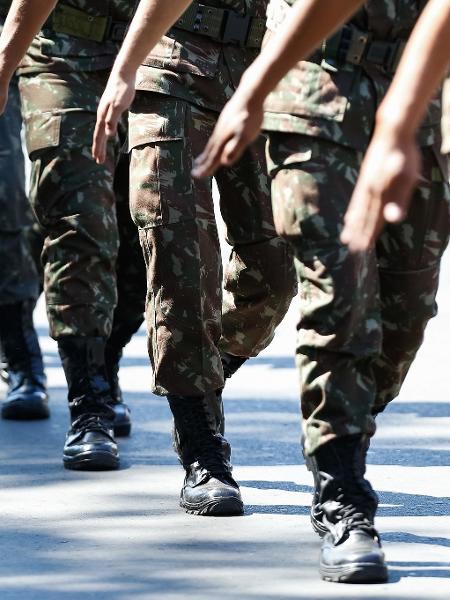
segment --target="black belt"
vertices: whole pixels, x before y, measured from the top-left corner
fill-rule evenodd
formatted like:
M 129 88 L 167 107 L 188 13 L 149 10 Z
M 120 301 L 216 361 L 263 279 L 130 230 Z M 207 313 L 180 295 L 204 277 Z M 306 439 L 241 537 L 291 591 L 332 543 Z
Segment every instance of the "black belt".
M 334 35 L 323 43 L 322 50 L 323 58 L 327 63 L 341 65 L 347 63 L 358 65 L 375 65 L 382 68 L 387 74 L 393 74 L 397 67 L 406 45 L 406 41 L 400 40 L 393 42 L 374 40 L 371 33 L 360 30 L 352 25 L 346 25 Z
M 262 43 L 265 31 L 266 18 L 260 18 L 249 15 L 241 15 L 233 10 L 220 8 L 201 4 L 198 2 L 193 2 L 190 6 L 174 25 L 174 29 L 178 29 L 211 38 L 216 41 L 226 44 L 232 44 L 250 48 L 260 48 Z

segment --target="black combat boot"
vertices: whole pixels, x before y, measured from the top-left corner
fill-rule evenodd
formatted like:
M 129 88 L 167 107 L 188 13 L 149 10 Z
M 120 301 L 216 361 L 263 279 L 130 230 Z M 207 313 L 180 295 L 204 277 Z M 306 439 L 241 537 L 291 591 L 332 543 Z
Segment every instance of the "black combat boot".
M 355 583 L 369 583 L 386 582 L 388 575 L 379 536 L 374 526 L 374 519 L 378 503 L 378 499 L 369 482 L 364 478 L 367 443 L 365 436 L 354 435 L 338 438 L 320 447 L 308 460 L 309 468 L 313 471 L 316 487 L 312 516 L 313 525 L 320 534 L 326 529 L 322 545 L 320 563 L 320 573 L 323 579 L 336 582 Z
M 111 405 L 110 387 L 106 377 L 104 357 L 105 343 L 103 338 L 93 337 L 69 336 L 58 339 L 58 347 L 68 385 L 68 398 L 72 424 L 67 436 L 64 448 L 63 460 L 65 468 L 83 470 L 105 470 L 116 469 L 119 465 L 119 458 L 117 446 L 113 436 L 113 423 L 115 415 Z
M 130 410 L 127 404 L 123 401 L 123 397 L 119 381 L 119 369 L 124 347 L 127 345 L 142 323 L 142 319 L 130 322 L 119 321 L 115 315 L 111 334 L 106 344 L 105 351 L 105 363 L 107 376 L 110 387 L 112 402 L 112 407 L 115 413 L 114 424 L 114 434 L 118 437 L 126 437 L 130 435 L 131 429 L 131 421 Z
M 231 475 L 232 470 L 230 462 L 231 450 L 229 444 L 219 432 L 222 426 L 220 417 L 211 413 L 210 404 L 212 398 L 208 400 L 204 397 L 186 397 L 169 395 L 168 400 L 174 419 L 178 443 L 176 448 L 186 472 L 186 476 L 181 493 L 180 504 L 188 513 L 209 516 L 224 516 L 239 515 L 243 513 L 243 504 L 238 485 Z
M 1 411 L 2 417 L 6 419 L 23 420 L 44 419 L 49 417 L 48 398 L 46 390 L 46 378 L 44 372 L 43 361 L 37 335 L 33 323 L 33 312 L 35 303 L 32 299 L 18 303 L 0 306 L 0 339 L 4 361 L 7 366 L 5 373 L 8 385 L 8 392 Z

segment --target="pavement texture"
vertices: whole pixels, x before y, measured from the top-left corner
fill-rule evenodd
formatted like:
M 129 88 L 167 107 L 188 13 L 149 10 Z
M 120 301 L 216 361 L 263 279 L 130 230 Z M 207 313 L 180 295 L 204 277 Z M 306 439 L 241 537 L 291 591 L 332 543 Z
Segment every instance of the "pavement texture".
M 131 438 L 120 442 L 122 465 L 118 472 L 84 473 L 63 470 L 61 455 L 68 419 L 65 395 L 65 382 L 54 342 L 48 338 L 43 302 L 38 305 L 36 317 L 49 380 L 52 415 L 49 421 L 30 423 L 0 422 L 0 600 L 76 600 L 80 599 L 121 600 L 153 598 L 176 599 L 292 599 L 379 598 L 400 600 L 450 598 L 450 396 L 449 392 L 450 260 L 446 257 L 440 294 L 440 315 L 430 324 L 424 345 L 408 377 L 400 398 L 380 417 L 377 435 L 370 448 L 368 476 L 379 493 L 381 501 L 377 525 L 381 532 L 390 570 L 389 584 L 348 586 L 320 581 L 317 571 L 319 541 L 308 523 L 312 484 L 299 450 L 298 380 L 293 359 L 297 308 L 294 304 L 271 346 L 237 373 L 226 389 L 227 434 L 233 446 L 235 471 L 247 507 L 243 518 L 210 518 L 187 515 L 177 506 L 183 474 L 171 449 L 170 434 L 171 421 L 166 401 L 149 393 L 150 375 L 143 330 L 129 344 L 122 363 L 121 382 L 135 421 Z

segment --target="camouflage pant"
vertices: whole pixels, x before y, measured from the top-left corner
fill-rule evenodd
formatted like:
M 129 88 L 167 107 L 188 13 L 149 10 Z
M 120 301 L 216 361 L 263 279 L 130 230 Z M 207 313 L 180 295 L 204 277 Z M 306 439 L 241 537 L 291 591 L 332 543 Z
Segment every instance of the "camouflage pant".
M 298 329 L 297 359 L 301 381 L 301 398 L 306 450 L 312 454 L 319 445 L 336 436 L 361 432 L 373 435 L 375 428 L 373 415 L 382 410 L 398 393 L 422 340 L 426 324 L 435 314 L 440 260 L 448 241 L 450 194 L 432 149 L 423 150 L 423 174 L 408 216 L 402 224 L 387 226 L 374 250 L 364 255 L 351 255 L 339 240 L 344 214 L 359 172 L 361 157 L 357 152 L 331 142 L 294 134 L 275 133 L 270 135 L 268 147 L 269 170 L 273 178 L 274 217 L 277 230 L 293 246 L 301 289 L 301 316 Z
M 14 79 L 10 87 L 8 104 L 5 112 L 0 118 L 0 305 L 14 303 L 31 298 L 36 299 L 38 295 L 38 277 L 31 257 L 26 235 L 26 231 L 30 224 L 31 211 L 25 192 L 25 182 L 24 161 L 22 152 L 20 135 L 22 122 L 20 110 L 20 102 L 17 87 L 17 81 Z
M 97 165 L 90 154 L 98 102 L 108 77 L 108 72 L 47 72 L 20 76 L 20 86 L 28 149 L 32 163 L 32 178 L 31 201 L 45 237 L 42 259 L 45 267 L 44 282 L 51 335 L 55 338 L 68 335 L 76 335 L 108 337 L 111 331 L 114 307 L 117 303 L 117 287 L 119 287 L 119 302 L 117 308 L 131 322 L 142 319 L 145 300 L 145 268 L 135 226 L 131 222 L 128 205 L 128 156 L 119 153 L 119 140 L 110 146 L 106 165 Z M 116 286 L 116 268 L 122 274 L 120 286 Z M 119 250 L 118 218 L 121 234 Z
M 199 395 L 223 386 L 223 373 L 218 346 L 236 356 L 254 356 L 271 341 L 276 327 L 286 313 L 295 291 L 295 276 L 292 259 L 285 243 L 275 233 L 270 203 L 269 184 L 265 169 L 263 140 L 247 153 L 234 168 L 219 171 L 216 178 L 221 197 L 220 206 L 232 251 L 225 274 L 224 301 L 222 306 L 222 270 L 219 244 L 213 206 L 211 181 L 193 181 L 190 174 L 193 159 L 203 148 L 219 116 L 174 98 L 143 92 L 138 95 L 130 117 L 131 183 L 130 201 L 133 218 L 140 229 L 141 242 L 147 265 L 147 322 L 149 334 L 149 353 L 154 369 L 154 391 L 159 394 Z

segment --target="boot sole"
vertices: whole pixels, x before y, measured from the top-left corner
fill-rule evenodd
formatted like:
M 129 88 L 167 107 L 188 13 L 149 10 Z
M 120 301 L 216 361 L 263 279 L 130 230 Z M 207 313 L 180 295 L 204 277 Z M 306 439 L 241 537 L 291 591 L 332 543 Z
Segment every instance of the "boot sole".
M 76 470 L 94 471 L 115 470 L 119 467 L 119 458 L 106 452 L 86 452 L 75 457 L 63 456 L 63 461 L 65 469 Z
M 45 404 L 36 405 L 36 402 L 28 402 L 20 400 L 2 406 L 1 413 L 2 418 L 6 420 L 28 421 L 29 420 L 39 420 L 48 419 L 50 415 L 49 407 Z
M 335 567 L 320 565 L 320 574 L 322 578 L 327 581 L 341 583 L 385 583 L 388 579 L 388 571 L 386 566 L 382 565 L 366 563 L 351 563 L 353 564 L 335 566 Z
M 131 423 L 126 423 L 128 424 L 123 424 L 113 425 L 114 433 L 115 437 L 129 437 L 131 432 Z
M 232 498 L 227 499 L 221 499 L 211 500 L 210 502 L 199 505 L 192 505 L 180 499 L 180 506 L 189 514 L 204 516 L 239 516 L 244 514 L 244 506 L 242 501 Z

